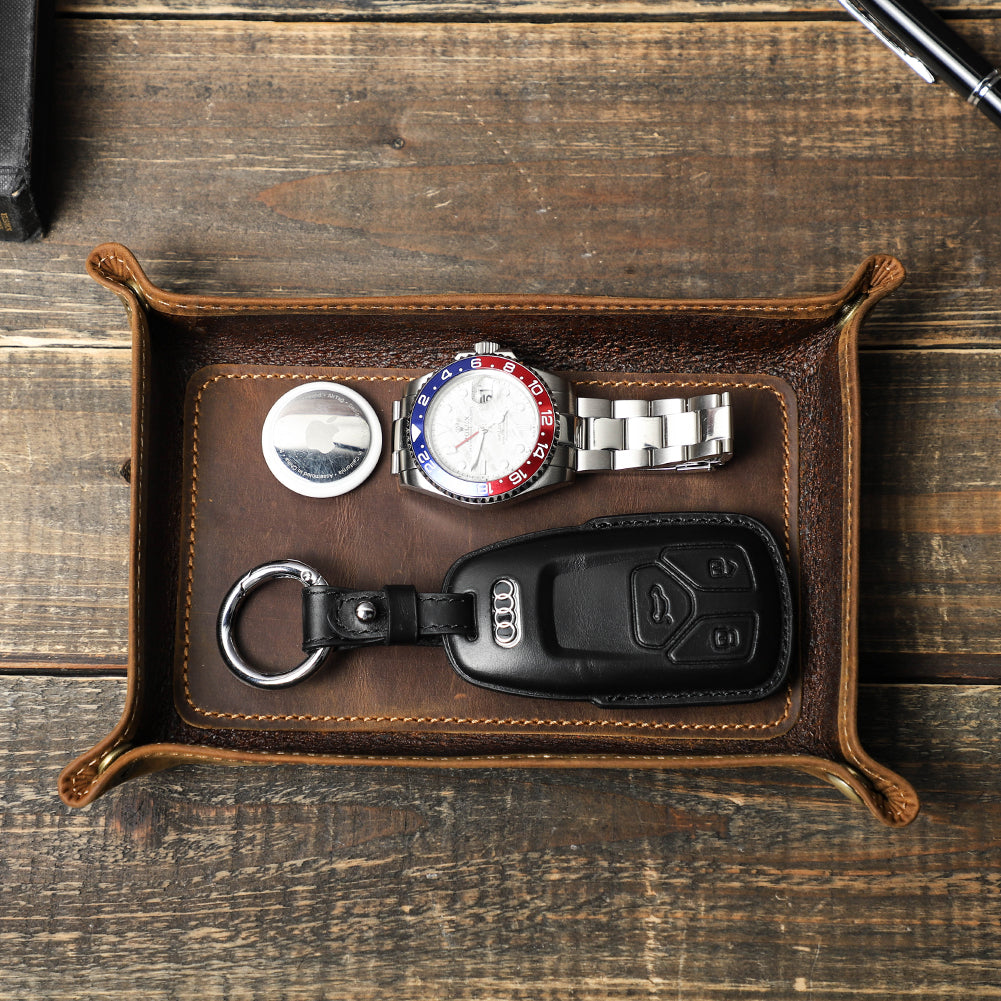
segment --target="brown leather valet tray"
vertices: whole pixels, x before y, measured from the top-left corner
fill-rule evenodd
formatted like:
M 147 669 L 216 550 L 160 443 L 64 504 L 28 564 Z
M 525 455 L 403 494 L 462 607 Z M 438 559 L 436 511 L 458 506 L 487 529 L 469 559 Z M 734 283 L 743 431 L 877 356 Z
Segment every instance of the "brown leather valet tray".
M 797 299 L 710 301 L 504 297 L 245 299 L 172 295 L 153 286 L 125 248 L 105 244 L 87 262 L 90 273 L 122 298 L 130 311 L 134 343 L 132 591 L 128 694 L 124 716 L 109 736 L 64 771 L 59 790 L 67 804 L 83 805 L 124 779 L 184 760 L 572 767 L 791 766 L 830 781 L 890 825 L 907 824 L 917 813 L 917 797 L 904 781 L 866 756 L 855 729 L 858 511 L 858 330 L 868 309 L 904 278 L 900 264 L 888 256 L 867 259 L 846 287 L 831 295 Z M 214 635 L 217 612 L 230 585 L 246 571 L 268 560 L 292 557 L 316 567 L 330 582 L 361 589 L 403 582 L 436 592 L 453 560 L 475 548 L 528 532 L 582 523 L 599 516 L 662 511 L 730 511 L 750 515 L 767 525 L 785 551 L 795 589 L 797 646 L 789 684 L 764 700 L 738 705 L 603 710 L 588 702 L 523 698 L 474 687 L 458 678 L 440 647 L 377 647 L 334 654 L 319 672 L 291 689 L 263 690 L 241 683 L 224 664 Z M 402 490 L 390 474 L 387 446 L 375 471 L 360 487 L 339 497 L 319 499 L 295 495 L 272 476 L 261 453 L 261 425 L 274 402 L 292 386 L 316 380 L 339 381 L 361 393 L 377 412 L 387 441 L 392 403 L 407 382 L 485 339 L 499 342 L 530 362 L 569 376 L 587 396 L 623 397 L 731 392 L 735 426 L 735 458 L 715 473 L 592 474 L 559 491 L 483 509 L 456 506 Z M 249 658 L 287 667 L 302 659 L 298 588 L 290 582 L 257 593 L 247 602 L 239 639 Z

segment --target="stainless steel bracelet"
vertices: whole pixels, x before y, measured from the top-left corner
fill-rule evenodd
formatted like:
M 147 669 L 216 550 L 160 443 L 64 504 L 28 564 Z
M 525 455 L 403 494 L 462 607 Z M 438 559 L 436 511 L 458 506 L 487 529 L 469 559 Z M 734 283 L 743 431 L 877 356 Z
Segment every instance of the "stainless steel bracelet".
M 559 414 L 558 450 L 553 463 L 582 472 L 630 469 L 654 469 L 682 471 L 711 469 L 724 463 L 732 457 L 732 423 L 730 393 L 724 392 L 689 398 L 667 398 L 655 400 L 614 400 L 578 397 L 574 403 L 575 415 Z M 413 456 L 406 444 L 406 406 L 394 401 L 391 445 L 393 475 L 414 467 Z
M 574 424 L 575 468 L 579 472 L 641 468 L 672 470 L 707 469 L 725 462 L 732 456 L 732 418 L 729 392 L 687 398 L 670 398 L 654 400 L 612 400 L 577 397 Z

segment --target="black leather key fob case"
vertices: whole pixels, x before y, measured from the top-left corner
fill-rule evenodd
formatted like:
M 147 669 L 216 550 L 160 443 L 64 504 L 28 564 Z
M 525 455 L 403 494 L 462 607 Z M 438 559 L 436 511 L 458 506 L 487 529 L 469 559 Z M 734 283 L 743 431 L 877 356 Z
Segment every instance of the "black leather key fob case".
M 605 707 L 644 707 L 754 701 L 775 692 L 788 676 L 793 646 L 793 609 L 787 569 L 777 543 L 762 523 L 738 514 L 684 513 L 599 518 L 579 527 L 545 531 L 500 542 L 463 556 L 448 571 L 441 593 L 421 594 L 408 585 L 392 585 L 368 592 L 316 583 L 303 589 L 304 651 L 341 650 L 376 644 L 443 644 L 456 673 L 473 684 L 523 696 L 591 701 Z M 233 666 L 250 683 L 277 687 L 298 681 L 303 668 L 273 679 L 249 675 Z
M 646 707 L 755 701 L 775 692 L 787 679 L 793 648 L 793 608 L 788 574 L 780 549 L 769 531 L 754 519 L 737 514 L 685 513 L 598 518 L 580 527 L 536 533 L 480 549 L 459 559 L 446 574 L 444 593 L 471 596 L 475 629 L 442 637 L 453 668 L 468 682 L 513 694 L 556 699 L 589 700 L 604 707 Z

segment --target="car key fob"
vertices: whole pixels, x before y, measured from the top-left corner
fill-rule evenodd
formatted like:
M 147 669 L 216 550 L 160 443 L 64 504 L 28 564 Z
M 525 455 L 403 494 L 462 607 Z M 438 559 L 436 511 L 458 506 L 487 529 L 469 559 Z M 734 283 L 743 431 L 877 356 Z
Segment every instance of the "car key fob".
M 788 675 L 793 650 L 793 608 L 788 572 L 776 541 L 760 522 L 739 514 L 684 513 L 620 516 L 595 519 L 579 527 L 543 531 L 492 544 L 459 558 L 448 571 L 440 594 L 420 594 L 410 586 L 394 585 L 366 592 L 328 585 L 312 569 L 292 560 L 257 568 L 234 585 L 220 613 L 220 648 L 230 668 L 249 684 L 275 688 L 298 682 L 323 664 L 327 652 L 377 644 L 443 644 L 455 672 L 472 684 L 520 696 L 591 701 L 603 707 L 646 707 L 754 701 L 777 691 Z M 299 576 L 303 582 L 304 664 L 283 675 L 261 675 L 243 662 L 230 633 L 236 607 L 250 588 L 269 576 Z
M 475 634 L 449 634 L 443 641 L 455 671 L 472 683 L 515 694 L 560 699 L 586 699 L 604 707 L 641 707 L 752 701 L 768 696 L 784 683 L 792 652 L 792 603 L 787 570 L 776 542 L 762 524 L 746 516 L 708 513 L 631 516 L 596 519 L 577 529 L 541 532 L 485 548 L 457 560 L 446 577 L 444 591 L 475 595 Z

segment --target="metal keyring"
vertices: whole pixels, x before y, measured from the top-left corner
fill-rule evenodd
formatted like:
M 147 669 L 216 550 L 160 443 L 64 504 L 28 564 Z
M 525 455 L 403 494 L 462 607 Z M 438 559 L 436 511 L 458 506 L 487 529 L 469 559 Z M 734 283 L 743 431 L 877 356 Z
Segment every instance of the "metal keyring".
M 330 651 L 326 648 L 319 648 L 292 670 L 277 674 L 266 674 L 257 670 L 248 663 L 237 648 L 233 634 L 237 613 L 247 596 L 265 583 L 282 578 L 299 579 L 304 587 L 327 584 L 326 580 L 313 568 L 299 561 L 289 559 L 267 563 L 252 570 L 237 581 L 227 594 L 220 609 L 217 624 L 217 635 L 220 651 L 228 667 L 244 681 L 256 687 L 274 689 L 290 686 L 308 677 L 320 666 Z

